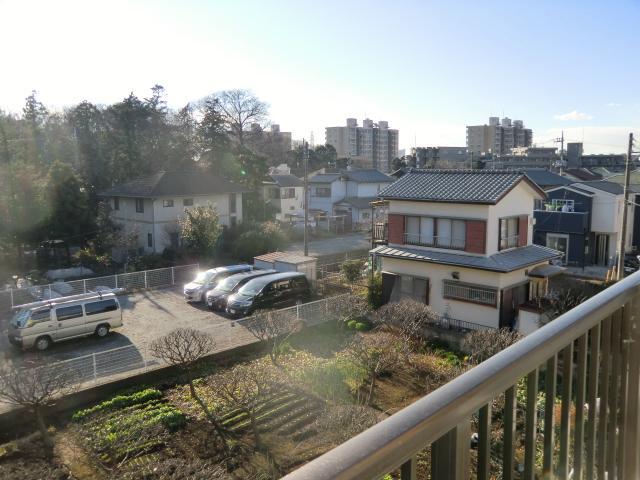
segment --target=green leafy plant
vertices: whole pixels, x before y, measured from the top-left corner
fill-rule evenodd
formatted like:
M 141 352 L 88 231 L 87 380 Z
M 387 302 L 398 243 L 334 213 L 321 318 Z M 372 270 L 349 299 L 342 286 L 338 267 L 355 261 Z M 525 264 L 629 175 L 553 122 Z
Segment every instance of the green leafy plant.
M 341 266 L 341 271 L 347 281 L 354 282 L 362 278 L 362 272 L 364 267 L 365 261 L 360 259 L 361 260 L 348 260 L 344 262 Z
M 367 331 L 371 329 L 371 327 L 369 323 L 361 322 L 357 322 L 355 325 L 355 330 L 360 331 Z
M 96 413 L 106 411 L 120 409 L 132 405 L 146 403 L 152 400 L 156 400 L 162 398 L 162 393 L 156 389 L 147 389 L 128 395 L 119 395 L 111 399 L 98 404 L 93 407 L 75 412 L 72 418 L 75 421 L 80 421 Z
M 380 308 L 383 304 L 382 280 L 382 276 L 379 272 L 372 276 L 374 277 L 370 277 L 368 285 L 367 298 L 369 305 L 372 309 L 376 309 Z

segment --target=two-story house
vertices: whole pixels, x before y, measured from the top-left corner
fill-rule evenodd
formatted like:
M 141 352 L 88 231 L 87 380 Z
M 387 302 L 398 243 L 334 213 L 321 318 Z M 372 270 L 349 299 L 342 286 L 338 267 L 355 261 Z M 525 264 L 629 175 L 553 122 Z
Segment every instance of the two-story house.
M 365 225 L 370 226 L 371 220 L 371 210 L 370 202 L 375 201 L 379 192 L 395 181 L 395 179 L 375 169 L 360 169 L 356 170 L 347 170 L 335 173 L 319 173 L 312 176 L 308 179 L 309 193 L 309 206 L 312 211 L 326 216 L 344 219 L 344 226 L 348 230 L 359 225 Z
M 304 182 L 296 176 L 289 174 L 272 174 L 263 183 L 263 198 L 265 205 L 273 211 L 276 220 L 285 221 L 290 221 L 297 217 L 300 218 L 304 215 Z
M 607 267 L 613 266 L 616 262 L 618 245 L 622 222 L 624 200 L 623 187 L 617 183 L 605 181 L 586 181 L 547 189 L 548 201 L 536 203 L 534 214 L 536 220 L 534 232 L 534 242 L 563 252 L 562 261 L 568 265 L 582 267 L 592 265 Z M 627 237 L 625 243 L 625 254 L 637 248 L 640 243 L 640 233 L 635 225 L 637 214 L 635 207 L 636 188 L 632 186 L 631 202 L 628 206 L 627 219 Z
M 545 193 L 523 173 L 497 170 L 424 170 L 412 169 L 396 182 L 379 193 L 379 197 L 388 203 L 388 244 L 370 250 L 382 269 L 384 302 L 410 298 L 429 304 L 435 312 L 445 317 L 490 327 L 513 326 L 520 305 L 535 296 L 544 293 L 545 277 L 550 274 L 549 261 L 562 255 L 558 251 L 532 243 L 532 213 L 534 201 L 545 199 Z
M 232 226 L 242 221 L 242 194 L 248 191 L 245 187 L 235 184 L 215 175 L 201 172 L 160 172 L 150 176 L 136 179 L 113 187 L 99 194 L 109 201 L 111 206 L 111 217 L 116 224 L 121 225 L 125 234 L 135 238 L 136 247 L 140 253 L 162 253 L 167 246 L 177 246 L 179 242 L 179 234 L 178 221 L 186 209 L 196 206 L 212 206 L 217 212 L 220 224 L 224 226 Z

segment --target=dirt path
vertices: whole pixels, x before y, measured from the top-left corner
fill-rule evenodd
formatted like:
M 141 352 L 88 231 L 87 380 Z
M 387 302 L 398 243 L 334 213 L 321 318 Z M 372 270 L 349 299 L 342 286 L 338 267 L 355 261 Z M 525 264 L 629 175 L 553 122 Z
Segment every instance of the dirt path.
M 98 468 L 86 452 L 78 445 L 74 436 L 68 433 L 58 433 L 55 438 L 56 443 L 55 448 L 55 452 L 60 462 L 68 468 L 73 478 L 77 480 L 107 480 L 109 475 L 99 467 Z

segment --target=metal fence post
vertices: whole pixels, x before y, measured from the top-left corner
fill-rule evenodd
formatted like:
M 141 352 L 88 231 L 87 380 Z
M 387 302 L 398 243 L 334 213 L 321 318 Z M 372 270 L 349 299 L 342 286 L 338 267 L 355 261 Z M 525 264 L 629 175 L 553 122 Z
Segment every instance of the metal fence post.
M 144 271 L 144 288 L 147 289 L 147 271 Z
M 92 355 L 93 373 L 93 378 L 95 383 L 97 383 L 97 371 L 96 356 L 94 352 Z
M 49 294 L 48 298 L 51 299 L 52 291 L 51 284 L 48 284 L 48 290 Z
M 11 306 L 12 308 L 16 305 L 14 305 L 14 300 L 13 289 L 10 289 L 10 294 Z
M 299 321 L 300 317 L 300 306 L 298 303 L 296 306 L 296 317 Z
M 117 290 L 118 286 L 118 274 L 116 274 L 114 275 L 115 279 L 115 287 Z
M 171 270 L 171 275 L 172 283 L 170 284 L 175 285 L 175 277 L 174 272 L 174 268 L 172 265 Z
M 83 279 L 83 293 L 87 293 L 86 283 L 86 279 Z

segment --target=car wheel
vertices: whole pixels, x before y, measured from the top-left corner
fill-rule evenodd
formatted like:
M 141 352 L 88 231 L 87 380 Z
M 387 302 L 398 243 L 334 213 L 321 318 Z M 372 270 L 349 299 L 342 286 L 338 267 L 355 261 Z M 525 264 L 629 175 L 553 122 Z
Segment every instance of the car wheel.
M 109 326 L 107 325 L 99 325 L 96 329 L 95 335 L 101 338 L 102 338 L 106 337 L 109 332 Z
M 50 347 L 51 343 L 51 339 L 48 337 L 44 336 L 38 338 L 35 343 L 35 346 L 38 351 L 43 351 L 47 350 Z

